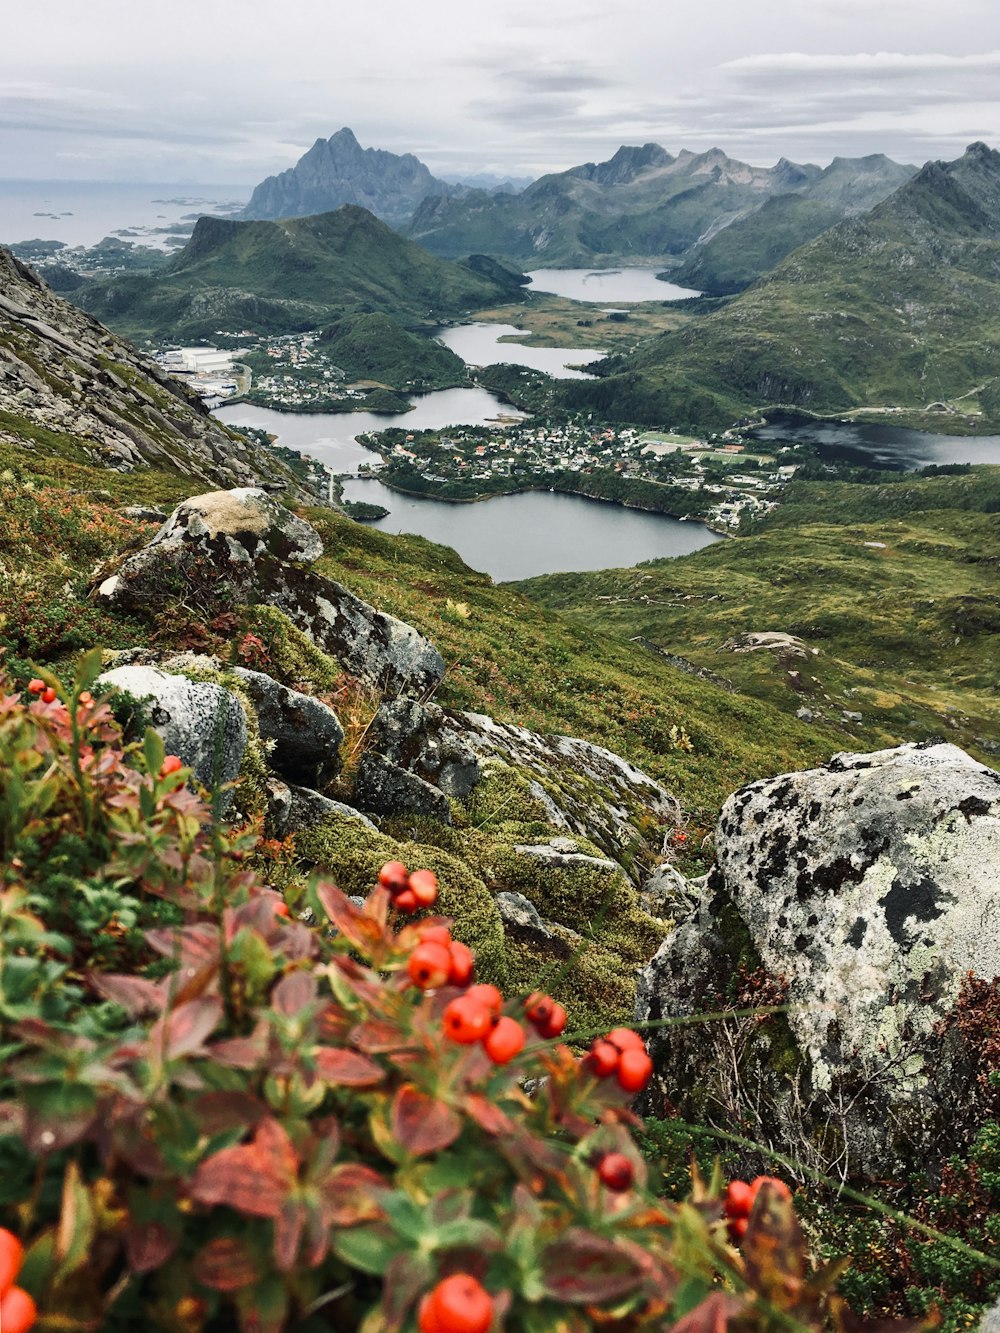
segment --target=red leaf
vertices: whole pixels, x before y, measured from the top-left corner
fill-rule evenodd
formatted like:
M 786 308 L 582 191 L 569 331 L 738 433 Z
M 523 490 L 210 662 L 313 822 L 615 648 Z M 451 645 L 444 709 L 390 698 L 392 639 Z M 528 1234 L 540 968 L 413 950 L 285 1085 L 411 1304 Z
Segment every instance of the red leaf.
M 252 1284 L 258 1276 L 257 1265 L 246 1247 L 236 1239 L 228 1237 L 219 1237 L 207 1243 L 194 1259 L 194 1276 L 201 1284 L 215 1290 L 226 1292 L 235 1291 Z
M 450 1106 L 423 1093 L 412 1084 L 404 1084 L 398 1091 L 393 1101 L 391 1112 L 391 1126 L 393 1134 L 404 1150 L 413 1155 L 418 1156 L 444 1149 L 457 1139 L 462 1129 L 462 1118 Z
M 191 1186 L 190 1195 L 201 1203 L 224 1204 L 249 1215 L 274 1218 L 279 1215 L 284 1202 L 296 1182 L 298 1162 L 288 1136 L 277 1121 L 269 1117 L 258 1125 L 252 1143 L 222 1150 L 201 1162 Z
M 746 1309 L 746 1302 L 741 1298 L 730 1293 L 713 1292 L 673 1326 L 672 1333 L 725 1333 L 730 1319 L 738 1317 Z
M 302 1237 L 306 1218 L 302 1203 L 297 1200 L 286 1200 L 275 1220 L 275 1259 L 279 1269 L 287 1273 L 294 1267 Z
M 363 953 L 368 952 L 384 938 L 384 930 L 378 923 L 351 902 L 335 885 L 324 881 L 318 885 L 316 891 L 318 899 L 338 932 Z
M 126 1234 L 126 1250 L 129 1267 L 134 1273 L 141 1274 L 152 1271 L 162 1266 L 175 1250 L 178 1238 L 159 1222 L 149 1223 L 133 1223 Z
M 159 1013 L 164 1007 L 165 995 L 158 985 L 144 978 L 124 975 L 95 975 L 88 978 L 91 985 L 100 995 L 118 1004 L 133 1016 L 149 1013 Z
M 316 1069 L 319 1076 L 324 1081 L 332 1084 L 355 1087 L 372 1087 L 382 1081 L 385 1073 L 377 1064 L 358 1052 L 342 1048 L 322 1047 L 316 1050 L 315 1057 Z
M 514 1133 L 516 1127 L 515 1122 L 500 1108 L 481 1093 L 469 1094 L 465 1101 L 465 1108 L 470 1117 L 488 1134 L 496 1136 Z
M 355 1026 L 351 1031 L 350 1036 L 351 1042 L 361 1050 L 372 1054 L 394 1052 L 408 1048 L 412 1043 L 412 1039 L 402 1032 L 398 1024 L 385 1020 L 371 1019 Z
M 204 922 L 183 928 L 167 928 L 148 931 L 145 936 L 147 943 L 158 952 L 168 957 L 176 958 L 183 970 L 190 968 L 198 969 L 218 964 L 220 955 L 219 929 Z
M 232 1092 L 209 1092 L 197 1098 L 195 1106 L 198 1127 L 201 1134 L 210 1137 L 238 1128 L 245 1130 L 258 1124 L 266 1113 L 264 1106 L 254 1097 L 246 1093 L 236 1091 Z
M 169 1060 L 177 1059 L 200 1050 L 224 1014 L 221 999 L 205 997 L 184 1003 L 163 1016 L 152 1028 L 149 1036 L 150 1046 L 155 1050 L 162 1050 L 164 1059 Z
M 588 1304 L 615 1300 L 634 1290 L 639 1274 L 633 1261 L 616 1247 L 614 1242 L 579 1228 L 568 1228 L 558 1240 L 547 1246 L 542 1256 L 543 1280 L 547 1292 L 556 1299 L 572 1303 Z
M 389 1184 L 373 1169 L 358 1163 L 346 1163 L 332 1170 L 320 1186 L 325 1221 L 330 1225 L 348 1227 L 363 1222 L 381 1220 L 384 1214 L 377 1197 L 390 1190 Z
M 301 971 L 297 971 L 284 975 L 272 991 L 272 1006 L 278 1012 L 288 1017 L 293 1017 L 310 1005 L 315 1003 L 318 993 L 318 983 L 314 974 Z

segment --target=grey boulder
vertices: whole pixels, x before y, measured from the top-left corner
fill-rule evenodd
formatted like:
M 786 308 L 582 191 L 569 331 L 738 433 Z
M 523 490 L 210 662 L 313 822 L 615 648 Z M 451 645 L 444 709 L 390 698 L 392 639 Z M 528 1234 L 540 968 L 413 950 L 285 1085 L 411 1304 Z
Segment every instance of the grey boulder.
M 151 724 L 161 737 L 168 753 L 175 754 L 194 770 L 194 775 L 203 786 L 212 790 L 237 779 L 247 742 L 248 730 L 243 707 L 232 693 L 213 683 L 190 680 L 181 675 L 173 675 L 152 666 L 133 665 L 119 667 L 105 673 L 98 680 L 99 687 L 122 689 L 139 701 L 147 701 Z M 227 810 L 232 798 L 231 793 L 223 792 L 220 807 Z
M 447 798 L 441 791 L 418 776 L 394 765 L 373 752 L 365 752 L 359 766 L 354 795 L 357 805 L 363 810 L 379 815 L 408 815 L 432 818 L 448 825 L 452 822 L 451 808 Z
M 333 710 L 316 698 L 287 688 L 263 673 L 237 667 L 231 669 L 231 674 L 240 680 L 252 702 L 261 736 L 268 744 L 267 763 L 286 781 L 308 786 L 321 785 L 336 776 L 341 766 L 339 749 L 344 736 L 343 728 Z
M 941 1023 L 952 1014 L 967 974 L 990 980 L 1000 972 L 1000 776 L 952 745 L 907 745 L 870 754 L 840 754 L 824 768 L 754 782 L 726 801 L 717 830 L 717 864 L 694 915 L 671 935 L 641 976 L 638 1015 L 641 1020 L 688 1016 L 716 1005 L 757 965 L 756 983 L 764 1002 L 787 997 L 788 1016 L 712 1032 L 712 1024 L 665 1030 L 652 1041 L 662 1092 L 669 1100 L 727 1120 L 754 1118 L 771 1142 L 811 1157 L 813 1165 L 872 1176 L 897 1169 L 916 1153 L 927 1161 L 955 1151 L 964 1104 L 972 1094 L 960 1049 Z

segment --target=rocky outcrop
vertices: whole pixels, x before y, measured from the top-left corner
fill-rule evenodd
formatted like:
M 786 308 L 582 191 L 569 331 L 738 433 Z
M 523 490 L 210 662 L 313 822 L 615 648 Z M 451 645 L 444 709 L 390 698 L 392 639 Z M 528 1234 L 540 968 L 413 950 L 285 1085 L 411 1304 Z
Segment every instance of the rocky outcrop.
M 951 745 L 910 745 L 874 753 L 837 755 L 826 767 L 757 782 L 736 793 L 724 806 L 717 831 L 717 866 L 700 897 L 696 913 L 670 936 L 641 977 L 638 1017 L 647 1020 L 688 1016 L 741 996 L 744 1002 L 787 1000 L 788 1017 L 718 1029 L 666 1029 L 653 1042 L 662 1098 L 690 1108 L 698 1087 L 698 1113 L 748 1122 L 756 1118 L 769 1139 L 824 1166 L 873 1175 L 894 1170 L 915 1152 L 925 1159 L 954 1150 L 954 1108 L 969 1091 L 961 1044 L 943 1028 L 969 972 L 988 981 L 1000 973 L 1000 776 Z
M 145 705 L 150 724 L 160 735 L 168 753 L 179 756 L 203 786 L 214 791 L 235 780 L 239 773 L 248 737 L 247 720 L 242 708 L 233 694 L 216 684 L 194 680 L 147 665 L 130 665 L 116 668 L 104 673 L 98 681 L 100 687 L 124 691 Z M 231 802 L 231 792 L 221 792 L 220 809 L 225 812 Z
M 406 221 L 424 197 L 462 193 L 462 189 L 439 180 L 414 156 L 370 148 L 362 149 L 351 129 L 345 127 L 326 140 L 318 139 L 295 166 L 258 184 L 241 216 L 247 219 L 275 219 L 320 214 L 348 204 L 360 205 L 391 224 Z
M 375 752 L 367 752 L 362 758 L 358 771 L 355 789 L 355 802 L 364 811 L 384 816 L 407 815 L 430 818 L 445 824 L 452 823 L 450 804 L 444 793 L 418 776 L 389 762 Z
M 74 451 L 80 460 L 123 471 L 152 466 L 216 485 L 258 485 L 266 481 L 300 494 L 300 483 L 275 456 L 215 421 L 195 395 L 165 373 L 150 359 L 59 296 L 7 250 L 0 247 L 0 410 L 4 415 L 0 438 L 31 452 Z
M 321 786 L 335 777 L 341 768 L 340 746 L 344 738 L 344 731 L 334 711 L 315 697 L 287 688 L 263 673 L 236 667 L 230 673 L 241 682 L 253 704 L 260 733 L 268 741 L 268 764 L 286 781 L 312 787 Z
M 141 612 L 172 596 L 184 595 L 199 605 L 221 609 L 237 604 L 266 602 L 279 608 L 320 647 L 349 671 L 389 695 L 422 695 L 433 691 L 444 674 L 444 661 L 432 644 L 409 625 L 372 607 L 338 584 L 302 567 L 322 555 L 322 542 L 314 529 L 260 489 L 245 488 L 197 496 L 181 504 L 146 547 L 127 558 L 113 575 L 102 581 L 98 593 L 119 608 Z

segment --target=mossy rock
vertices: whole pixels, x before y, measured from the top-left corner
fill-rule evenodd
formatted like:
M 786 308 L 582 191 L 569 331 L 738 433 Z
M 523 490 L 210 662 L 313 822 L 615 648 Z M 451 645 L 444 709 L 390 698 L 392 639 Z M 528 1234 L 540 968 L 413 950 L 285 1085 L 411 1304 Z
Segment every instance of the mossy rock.
M 346 894 L 366 896 L 374 883 L 379 869 L 386 860 L 399 859 L 412 868 L 428 868 L 438 876 L 439 898 L 434 912 L 455 918 L 454 935 L 469 946 L 476 955 L 479 978 L 506 986 L 507 974 L 504 933 L 499 911 L 485 884 L 463 860 L 437 846 L 411 841 L 398 841 L 349 818 L 335 815 L 296 836 L 296 851 L 322 872 L 326 871 Z
M 517 830 L 519 841 L 521 832 L 533 828 L 543 831 L 545 836 L 551 835 L 550 810 L 539 793 L 540 783 L 520 770 L 497 759 L 490 759 L 482 765 L 482 777 L 465 802 L 470 827 L 487 829 L 493 837 Z
M 567 958 L 555 959 L 552 952 L 530 942 L 507 940 L 508 994 L 523 994 L 542 987 L 568 1010 L 568 1035 L 604 1032 L 615 1026 L 632 1023 L 636 991 L 635 968 L 624 967 L 614 951 L 592 941 L 581 941 L 570 932 L 554 927 L 551 933 L 566 945 Z M 589 1038 L 581 1036 L 578 1046 L 589 1046 Z
M 247 628 L 263 640 L 267 655 L 266 673 L 288 687 L 298 687 L 307 682 L 316 691 L 333 689 L 343 674 L 337 663 L 314 644 L 304 632 L 295 626 L 285 614 L 276 608 L 266 605 L 256 605 L 246 608 Z

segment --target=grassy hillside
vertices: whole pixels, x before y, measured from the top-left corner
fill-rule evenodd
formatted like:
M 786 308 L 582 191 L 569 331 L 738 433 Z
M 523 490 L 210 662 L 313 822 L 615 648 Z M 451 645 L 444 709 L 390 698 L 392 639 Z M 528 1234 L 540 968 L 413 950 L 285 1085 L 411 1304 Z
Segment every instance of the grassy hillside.
M 1000 622 L 1000 468 L 978 467 L 959 477 L 889 479 L 883 484 L 793 483 L 784 504 L 751 536 L 715 545 L 693 557 L 648 563 L 633 570 L 550 576 L 518 585 L 547 606 L 572 617 L 581 629 L 645 641 L 726 679 L 737 689 L 792 717 L 804 708 L 822 725 L 838 727 L 841 748 L 875 748 L 907 740 L 948 739 L 993 764 L 1000 744 L 1000 706 L 996 694 L 995 654 Z M 794 635 L 802 644 L 737 652 L 754 632 Z
M 766 404 L 792 404 L 830 413 L 861 406 L 897 406 L 919 410 L 938 400 L 958 403 L 965 412 L 975 407 L 977 392 L 997 375 L 1000 331 L 1000 154 L 979 144 L 951 164 L 933 163 L 864 217 L 844 222 L 797 250 L 738 297 L 684 329 L 640 346 L 633 355 L 608 359 L 600 372 L 609 379 L 601 392 L 608 403 L 641 385 L 652 404 L 684 389 L 712 396 L 714 420 Z
M 435 257 L 403 238 L 361 207 L 346 206 L 331 213 L 279 221 L 234 222 L 208 217 L 199 218 L 189 244 L 162 270 L 153 276 L 109 279 L 75 292 L 72 299 L 110 326 L 133 338 L 176 339 L 211 336 L 220 328 L 275 333 L 313 328 L 348 313 L 378 311 L 411 322 L 432 322 L 452 318 L 497 301 L 517 299 L 518 282 L 507 283 Z
M 319 342 L 350 380 L 376 380 L 393 388 L 444 388 L 465 384 L 467 377 L 465 363 L 450 349 L 428 337 L 410 333 L 399 322 L 384 314 L 357 314 L 344 317 L 321 331 Z

